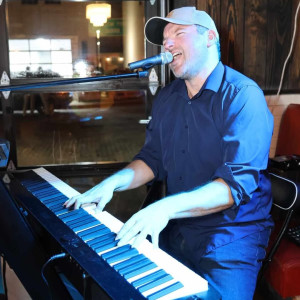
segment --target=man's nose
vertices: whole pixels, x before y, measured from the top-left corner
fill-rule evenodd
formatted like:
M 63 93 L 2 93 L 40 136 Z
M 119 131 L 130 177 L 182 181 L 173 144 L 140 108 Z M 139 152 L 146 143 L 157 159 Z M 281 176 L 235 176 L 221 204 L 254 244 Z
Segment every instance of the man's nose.
M 172 39 L 168 38 L 169 39 L 165 39 L 163 45 L 166 51 L 167 50 L 172 50 L 172 49 L 174 46 L 174 41 Z

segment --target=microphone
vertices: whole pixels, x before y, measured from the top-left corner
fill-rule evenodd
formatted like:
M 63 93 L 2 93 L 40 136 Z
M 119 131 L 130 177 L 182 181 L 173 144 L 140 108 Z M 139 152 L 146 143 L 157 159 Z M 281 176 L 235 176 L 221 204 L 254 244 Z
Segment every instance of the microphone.
M 144 70 L 150 69 L 152 67 L 156 65 L 162 65 L 167 64 L 173 61 L 173 55 L 169 52 L 164 52 L 157 55 L 147 58 L 134 62 L 128 64 L 129 69 L 131 70 L 141 68 Z

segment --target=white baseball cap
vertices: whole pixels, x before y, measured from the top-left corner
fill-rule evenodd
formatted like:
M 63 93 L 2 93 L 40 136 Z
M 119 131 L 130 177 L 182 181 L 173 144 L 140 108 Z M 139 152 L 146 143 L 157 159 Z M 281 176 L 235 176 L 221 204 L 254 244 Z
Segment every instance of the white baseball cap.
M 172 23 L 182 25 L 199 25 L 205 27 L 205 28 L 214 30 L 216 34 L 217 38 L 219 38 L 217 29 L 213 20 L 205 11 L 200 11 L 193 7 L 182 7 L 177 9 L 172 10 L 165 18 L 161 17 L 152 17 L 146 22 L 144 30 L 145 34 L 147 40 L 153 44 L 162 45 L 163 39 L 163 32 L 165 27 L 168 23 Z

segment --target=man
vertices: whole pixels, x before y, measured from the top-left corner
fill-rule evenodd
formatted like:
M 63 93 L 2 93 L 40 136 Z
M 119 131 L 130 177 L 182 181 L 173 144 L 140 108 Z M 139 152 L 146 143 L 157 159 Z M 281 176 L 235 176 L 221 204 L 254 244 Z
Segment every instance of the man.
M 157 179 L 166 179 L 168 196 L 152 204 L 133 215 L 125 224 L 117 236 L 120 240 L 119 245 L 125 244 L 134 237 L 137 245 L 150 234 L 153 242 L 157 246 L 160 232 L 164 230 L 160 240 L 164 249 L 185 263 L 206 279 L 222 295 L 222 299 L 252 299 L 255 288 L 257 275 L 263 259 L 272 224 L 270 217 L 271 200 L 270 183 L 266 170 L 273 126 L 273 118 L 267 107 L 263 92 L 252 80 L 224 65 L 219 60 L 219 36 L 213 20 L 204 11 L 198 11 L 193 7 L 184 7 L 174 10 L 165 18 L 153 17 L 145 24 L 145 34 L 149 42 L 161 45 L 173 55 L 173 60 L 169 65 L 177 79 L 161 90 L 153 105 L 152 118 L 148 125 L 145 143 L 140 152 L 126 168 L 108 178 L 81 196 L 75 197 L 66 202 L 67 207 L 74 205 L 77 209 L 82 203 L 96 202 L 98 208 L 102 210 L 112 197 L 113 192 L 134 188 Z

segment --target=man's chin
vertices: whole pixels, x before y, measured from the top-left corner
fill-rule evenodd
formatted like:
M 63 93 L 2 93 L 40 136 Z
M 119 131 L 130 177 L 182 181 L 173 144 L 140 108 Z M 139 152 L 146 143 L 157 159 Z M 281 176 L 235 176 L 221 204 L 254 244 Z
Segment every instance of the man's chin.
M 183 79 L 182 78 L 183 75 L 184 77 L 184 73 L 179 71 L 178 69 L 176 72 L 176 69 L 171 68 L 171 72 L 172 71 L 174 76 L 177 78 Z

